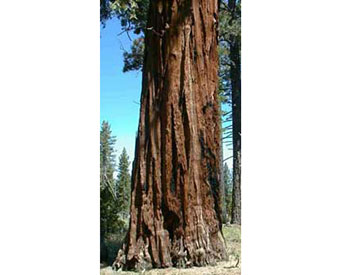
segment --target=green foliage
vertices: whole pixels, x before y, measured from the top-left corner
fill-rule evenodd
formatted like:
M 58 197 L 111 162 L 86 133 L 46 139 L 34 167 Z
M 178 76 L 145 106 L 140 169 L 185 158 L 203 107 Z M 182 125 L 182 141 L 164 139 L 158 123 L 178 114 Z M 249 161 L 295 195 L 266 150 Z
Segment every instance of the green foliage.
M 134 0 L 122 1 L 114 1 L 114 3 L 119 2 L 124 2 L 124 5 L 118 6 L 114 9 L 118 17 L 121 21 L 121 24 L 124 30 L 128 31 L 132 31 L 136 34 L 140 34 L 141 30 L 143 33 L 147 24 L 147 17 L 149 4 L 149 0 Z
M 131 184 L 131 180 L 129 170 L 129 164 L 130 164 L 128 155 L 125 148 L 124 147 L 122 153 L 119 158 L 118 173 L 116 184 L 117 188 L 116 192 L 117 196 L 117 200 L 118 210 L 121 215 L 122 213 L 123 218 L 127 217 L 129 213 L 130 203 L 130 196 L 131 190 L 130 188 Z
M 136 70 L 136 71 L 142 69 L 144 52 L 144 39 L 145 38 L 141 37 L 140 38 L 134 39 L 131 48 L 131 52 L 124 51 L 123 55 L 124 59 L 124 63 L 123 72 L 126 72 Z
M 115 188 L 109 183 L 113 182 L 113 174 L 115 170 L 115 152 L 114 147 L 116 139 L 112 134 L 109 123 L 103 120 L 101 127 L 100 134 L 100 178 L 101 188 L 103 189 L 106 187 Z
M 111 264 L 111 260 L 115 257 L 117 251 L 120 247 L 123 238 L 124 238 L 126 230 L 126 224 L 124 220 L 119 217 L 120 211 L 116 197 L 116 191 L 117 189 L 113 175 L 115 171 L 115 151 L 114 147 L 117 139 L 113 136 L 109 123 L 103 120 L 101 127 L 100 134 L 100 219 L 101 255 L 100 253 L 101 260 Z
M 106 21 L 114 16 L 120 20 L 123 31 L 128 35 L 130 39 L 129 33 L 130 31 L 136 34 L 142 36 L 133 40 L 133 43 L 131 47 L 131 51 L 124 51 L 123 55 L 124 59 L 124 65 L 123 72 L 126 72 L 135 70 L 137 71 L 142 69 L 143 62 L 144 48 L 144 37 L 145 31 L 147 24 L 147 17 L 149 4 L 149 0 L 100 0 L 100 23 L 104 26 Z
M 220 7 L 220 13 L 219 24 L 220 24 L 219 39 L 219 94 L 221 102 L 229 106 L 231 110 L 230 111 L 222 112 L 222 120 L 224 124 L 229 123 L 231 124 L 223 128 L 223 143 L 230 146 L 233 146 L 233 138 L 237 139 L 237 131 L 240 137 L 240 118 L 235 120 L 235 125 L 233 125 L 233 109 L 236 116 L 237 114 L 236 110 L 240 110 L 241 86 L 240 87 L 241 61 L 241 0 L 222 0 Z
M 241 42 L 241 1 L 231 0 L 227 1 L 221 1 L 220 11 L 219 26 L 219 60 L 220 93 L 223 98 L 223 103 L 232 104 L 232 85 L 233 77 L 231 69 L 235 69 L 240 70 L 241 50 L 240 44 Z M 237 58 L 233 58 L 232 51 L 236 46 L 237 48 L 238 54 Z
M 240 39 L 241 35 L 241 0 L 221 0 L 220 13 L 219 23 L 220 31 L 220 42 L 224 42 L 228 44 L 232 44 L 235 40 Z
M 100 134 L 100 230 L 102 235 L 106 234 L 104 233 L 116 232 L 121 225 L 121 221 L 118 220 L 116 203 L 115 196 L 115 185 L 114 181 L 113 176 L 115 169 L 115 152 L 114 147 L 116 140 L 116 138 L 112 136 L 112 134 L 109 123 L 103 120 L 101 127 Z
M 138 34 L 145 29 L 147 20 L 147 14 L 148 10 L 149 2 L 148 0 L 100 0 L 100 20 L 103 25 L 106 21 L 112 17 L 115 16 L 120 19 L 122 27 L 124 31 L 133 31 Z
M 105 22 L 112 17 L 112 13 L 110 7 L 110 1 L 108 0 L 100 0 L 100 21 L 103 26 L 105 26 Z

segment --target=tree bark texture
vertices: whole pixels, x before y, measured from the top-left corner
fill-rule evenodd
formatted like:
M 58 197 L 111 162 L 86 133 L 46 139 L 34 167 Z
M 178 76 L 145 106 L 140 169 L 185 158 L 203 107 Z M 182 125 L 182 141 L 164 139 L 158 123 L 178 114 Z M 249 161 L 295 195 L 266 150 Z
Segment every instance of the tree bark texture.
M 217 50 L 218 0 L 180 0 L 166 1 L 157 0 L 150 3 L 147 28 L 140 115 L 132 177 L 132 188 L 129 230 L 122 250 L 118 253 L 115 263 L 117 267 L 121 266 L 125 269 L 139 269 L 151 267 L 188 266 L 200 266 L 214 263 L 219 260 L 227 259 L 225 244 L 221 229 L 220 167 L 221 151 L 219 102 L 217 97 L 218 83 L 218 54 Z

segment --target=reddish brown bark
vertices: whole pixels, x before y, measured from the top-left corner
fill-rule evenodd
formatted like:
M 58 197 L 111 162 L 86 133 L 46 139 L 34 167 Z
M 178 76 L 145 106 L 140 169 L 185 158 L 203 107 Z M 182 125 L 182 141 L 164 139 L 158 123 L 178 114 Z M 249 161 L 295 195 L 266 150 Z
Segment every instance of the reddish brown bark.
M 126 269 L 154 267 L 185 266 L 213 264 L 218 260 L 227 259 L 224 241 L 221 230 L 220 193 L 219 195 L 221 149 L 219 104 L 217 96 L 218 82 L 218 55 L 217 50 L 218 0 L 193 0 L 151 1 L 149 14 L 144 66 L 139 127 L 133 166 L 130 225 L 123 249 L 119 251 L 115 264 Z

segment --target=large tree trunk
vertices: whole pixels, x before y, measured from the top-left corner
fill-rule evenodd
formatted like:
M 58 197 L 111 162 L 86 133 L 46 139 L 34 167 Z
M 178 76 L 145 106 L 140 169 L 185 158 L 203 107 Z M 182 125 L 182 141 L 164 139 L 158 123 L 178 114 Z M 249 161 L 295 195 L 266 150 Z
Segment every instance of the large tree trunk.
M 221 199 L 219 194 L 220 172 L 220 115 L 217 95 L 218 85 L 218 55 L 217 48 L 218 0 L 200 0 L 164 1 L 156 0 L 150 2 L 144 66 L 139 127 L 133 166 L 130 225 L 123 249 L 119 251 L 115 264 L 128 269 L 154 267 L 185 266 L 212 264 L 227 257 L 221 226 Z
M 241 224 L 241 67 L 240 52 L 241 42 L 238 37 L 231 37 L 230 52 L 230 60 L 232 61 L 230 67 L 230 72 L 232 96 L 231 103 L 232 101 L 232 133 L 233 155 L 233 178 L 232 201 L 232 210 L 231 223 L 237 224 Z M 236 5 L 236 0 L 229 0 L 228 4 L 232 11 L 234 17 Z

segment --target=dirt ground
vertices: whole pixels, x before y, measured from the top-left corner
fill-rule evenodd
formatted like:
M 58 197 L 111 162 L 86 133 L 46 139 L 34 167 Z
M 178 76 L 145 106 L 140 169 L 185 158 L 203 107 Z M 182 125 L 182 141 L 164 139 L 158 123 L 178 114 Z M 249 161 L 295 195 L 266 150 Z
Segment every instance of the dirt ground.
M 185 269 L 171 268 L 163 269 L 154 269 L 146 271 L 140 272 L 120 271 L 122 270 L 113 271 L 111 267 L 101 268 L 100 275 L 135 275 L 139 274 L 152 275 L 192 275 L 190 274 L 199 275 L 237 275 L 241 275 L 241 231 L 240 226 L 234 225 L 226 225 L 223 227 L 223 231 L 225 238 L 227 247 L 227 251 L 229 255 L 229 260 L 224 262 L 219 262 L 216 266 L 196 267 L 189 268 Z

